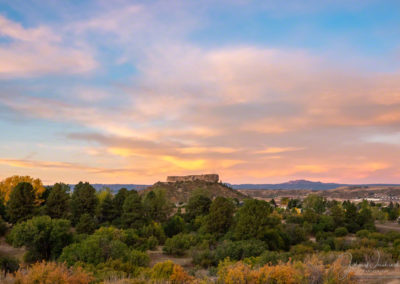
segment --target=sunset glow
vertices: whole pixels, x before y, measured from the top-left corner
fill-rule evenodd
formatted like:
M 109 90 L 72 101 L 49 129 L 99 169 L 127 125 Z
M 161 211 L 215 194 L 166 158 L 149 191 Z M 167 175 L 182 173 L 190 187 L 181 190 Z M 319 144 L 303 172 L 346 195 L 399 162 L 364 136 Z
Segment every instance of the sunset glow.
M 14 175 L 28 175 L 42 179 L 44 184 L 56 182 L 126 183 L 151 184 L 171 175 L 218 173 L 225 183 L 272 183 L 298 179 L 346 183 L 400 183 L 400 1 L 394 1 L 143 1 L 15 1 L 0 2 L 0 179 Z

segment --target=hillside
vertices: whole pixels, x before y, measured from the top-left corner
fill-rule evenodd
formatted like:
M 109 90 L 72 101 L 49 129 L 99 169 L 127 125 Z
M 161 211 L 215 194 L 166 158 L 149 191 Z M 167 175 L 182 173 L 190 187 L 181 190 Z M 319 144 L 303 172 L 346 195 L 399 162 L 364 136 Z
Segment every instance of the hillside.
M 144 194 L 149 191 L 157 189 L 161 189 L 165 190 L 167 198 L 174 203 L 178 203 L 181 202 L 186 203 L 189 199 L 193 192 L 201 192 L 205 195 L 212 199 L 218 196 L 221 196 L 227 198 L 237 198 L 238 200 L 242 200 L 248 197 L 248 196 L 221 183 L 214 183 L 197 180 L 198 181 L 178 182 L 173 183 L 169 182 L 159 182 L 139 192 L 140 194 Z
M 331 183 L 316 182 L 305 180 L 295 180 L 287 182 L 275 184 L 234 184 L 230 186 L 233 188 L 242 190 L 246 189 L 251 190 L 260 190 L 264 189 L 277 190 L 283 190 L 281 189 L 290 190 L 326 190 L 338 188 L 346 185 L 343 184 Z

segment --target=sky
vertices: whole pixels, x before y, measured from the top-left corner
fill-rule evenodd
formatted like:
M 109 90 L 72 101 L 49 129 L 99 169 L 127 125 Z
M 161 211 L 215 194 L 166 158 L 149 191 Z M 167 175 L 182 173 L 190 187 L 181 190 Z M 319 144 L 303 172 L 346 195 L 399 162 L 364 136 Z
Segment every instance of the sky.
M 238 183 L 274 183 L 297 179 L 347 183 L 400 183 L 400 1 L 309 0 L 265 1 L 228 0 L 180 1 L 169 0 L 151 1 L 62 1 L 0 0 L 0 180 L 12 175 L 28 175 L 40 178 L 46 184 L 57 182 L 127 183 L 148 184 L 165 180 L 167 175 L 218 173 L 223 182 Z

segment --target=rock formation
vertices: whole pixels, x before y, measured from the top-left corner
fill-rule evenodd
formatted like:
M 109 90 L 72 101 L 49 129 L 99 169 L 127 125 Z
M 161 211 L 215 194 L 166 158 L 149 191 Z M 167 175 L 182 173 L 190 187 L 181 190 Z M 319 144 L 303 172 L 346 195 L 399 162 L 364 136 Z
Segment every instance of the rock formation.
M 219 181 L 219 175 L 217 174 L 205 174 L 203 175 L 198 175 L 178 176 L 168 176 L 167 178 L 167 182 L 179 182 L 198 181 L 202 181 L 216 183 Z

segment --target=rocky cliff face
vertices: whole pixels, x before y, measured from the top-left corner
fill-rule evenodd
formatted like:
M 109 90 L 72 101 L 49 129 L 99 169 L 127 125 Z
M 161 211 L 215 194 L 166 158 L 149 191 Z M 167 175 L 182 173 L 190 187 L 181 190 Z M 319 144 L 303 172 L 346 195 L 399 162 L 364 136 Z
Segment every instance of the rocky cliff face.
M 179 176 L 168 176 L 167 178 L 167 182 L 183 182 L 198 181 L 202 181 L 216 183 L 219 181 L 219 175 L 217 174 L 206 174 L 204 175 L 199 175 Z

